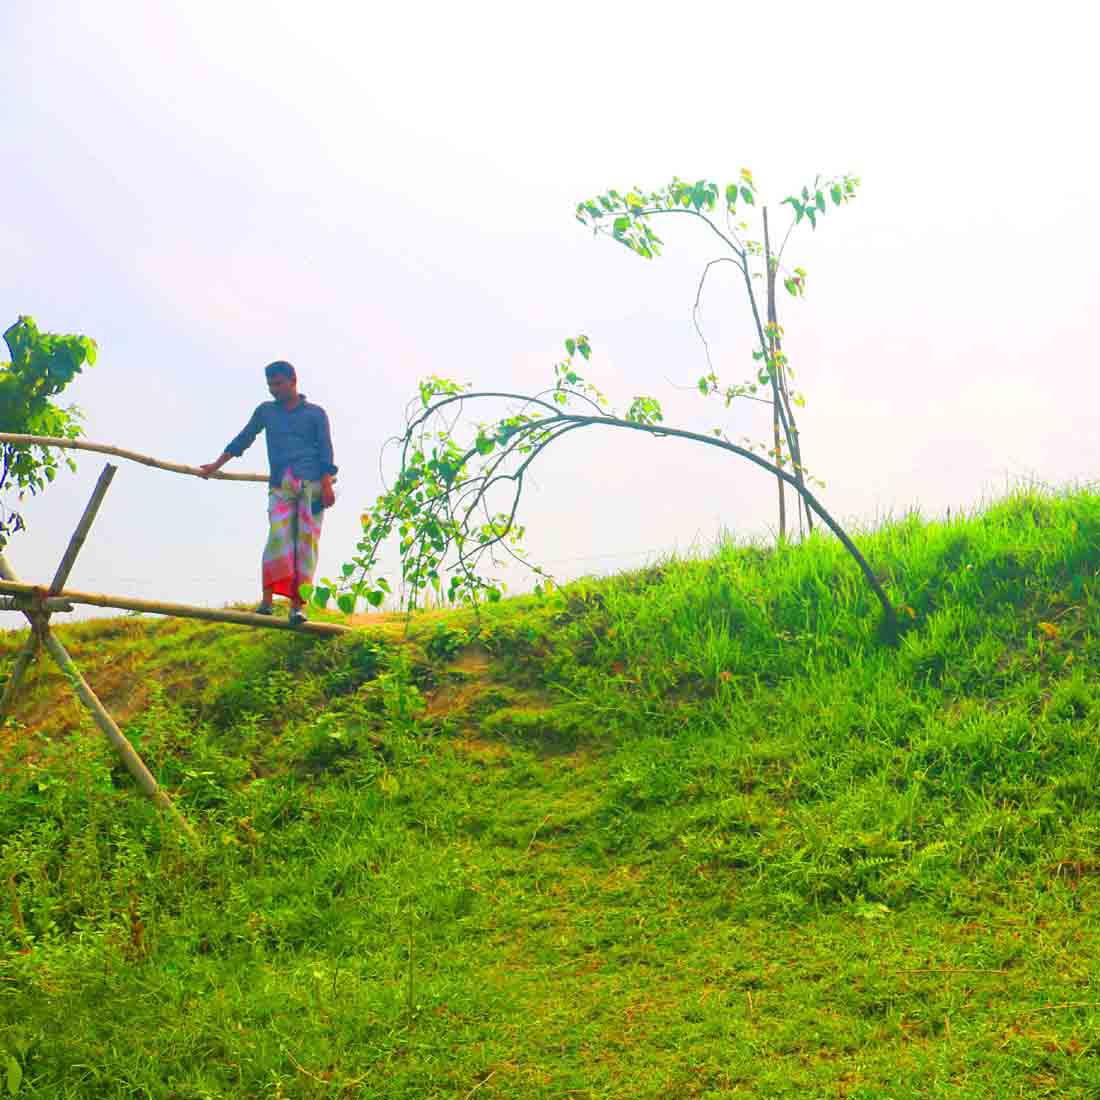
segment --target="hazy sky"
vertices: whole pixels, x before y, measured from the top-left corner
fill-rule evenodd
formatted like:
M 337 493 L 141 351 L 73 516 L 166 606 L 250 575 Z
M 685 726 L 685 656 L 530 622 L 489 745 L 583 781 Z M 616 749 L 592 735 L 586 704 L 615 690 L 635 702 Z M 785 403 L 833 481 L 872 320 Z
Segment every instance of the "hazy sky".
M 706 367 L 690 316 L 700 267 L 716 254 L 697 225 L 665 226 L 666 255 L 651 263 L 585 231 L 572 217 L 575 202 L 610 187 L 657 187 L 674 175 L 725 180 L 747 165 L 773 202 L 818 173 L 857 172 L 864 180 L 859 200 L 794 235 L 786 256 L 810 271 L 808 298 L 783 305 L 788 351 L 808 401 L 800 421 L 806 462 L 825 483 L 823 502 L 856 525 L 917 506 L 929 513 L 972 506 L 1020 477 L 1058 484 L 1096 478 L 1098 249 L 1095 28 L 1071 4 L 749 5 L 445 4 L 8 0 L 1 5 L 0 322 L 30 313 L 44 330 L 87 333 L 99 342 L 100 362 L 69 392 L 86 413 L 87 437 L 194 465 L 215 459 L 265 394 L 261 367 L 277 357 L 297 364 L 303 392 L 329 410 L 340 468 L 338 506 L 327 514 L 320 572 L 335 572 L 356 541 L 359 510 L 379 492 L 379 452 L 424 374 L 521 389 L 547 382 L 565 336 L 585 331 L 595 347 L 590 373 L 622 409 L 640 392 L 661 398 L 670 424 L 704 430 L 722 423 L 735 438 L 761 425 L 753 410 L 709 405 L 688 390 Z M 774 482 L 748 465 L 677 442 L 624 439 L 610 431 L 560 445 L 543 459 L 524 510 L 531 556 L 564 576 L 632 567 L 665 550 L 710 546 L 722 528 L 747 537 L 774 525 Z M 201 482 L 124 463 L 71 580 L 72 586 L 208 604 L 252 597 L 266 528 L 263 486 Z M 103 462 L 88 455 L 27 512 L 32 532 L 13 541 L 9 556 L 26 579 L 47 580 Z M 752 371 L 747 309 L 736 283 L 715 278 L 702 309 L 723 378 L 739 381 Z M 264 471 L 263 440 L 229 469 Z

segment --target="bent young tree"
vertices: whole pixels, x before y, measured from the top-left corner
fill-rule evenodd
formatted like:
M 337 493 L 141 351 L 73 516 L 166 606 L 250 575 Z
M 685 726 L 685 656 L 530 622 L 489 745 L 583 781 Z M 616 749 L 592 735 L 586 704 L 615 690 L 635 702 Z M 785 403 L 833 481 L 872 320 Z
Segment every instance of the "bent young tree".
M 742 168 L 738 179 L 722 188 L 707 179 L 691 183 L 676 177 L 665 187 L 647 193 L 637 188 L 622 192 L 611 190 L 576 205 L 576 218 L 596 233 L 607 235 L 648 260 L 659 255 L 664 243 L 651 228 L 653 218 L 683 215 L 707 228 L 709 241 L 720 240 L 725 253 L 705 264 L 697 287 L 692 319 L 704 347 L 709 372 L 696 383 L 702 395 L 723 397 L 727 409 L 736 398 L 763 401 L 772 406 L 772 440 L 767 452 L 781 470 L 790 465 L 799 502 L 804 505 L 805 469 L 794 407 L 804 405 L 803 396 L 791 389 L 792 369 L 782 346 L 783 330 L 779 323 L 775 284 L 781 274 L 786 291 L 797 298 L 805 294 L 806 270 L 786 267 L 782 258 L 793 228 L 805 220 L 816 230 L 817 218 L 824 216 L 830 199 L 835 207 L 854 199 L 860 180 L 849 174 L 830 178 L 816 177 L 812 184 L 781 200 L 779 206 L 790 205 L 792 217 L 779 244 L 772 235 L 767 204 L 757 202 L 760 196 L 751 172 Z M 699 318 L 703 289 L 712 270 L 723 264 L 733 264 L 748 300 L 757 346 L 752 355 L 757 364 L 755 379 L 733 384 L 723 383 L 718 377 Z M 777 476 L 779 539 L 787 537 L 786 490 L 788 479 Z M 813 510 L 805 507 L 806 528 L 813 532 Z M 763 281 L 763 310 L 754 283 Z M 750 223 L 750 209 L 760 215 L 755 230 Z M 761 389 L 770 396 L 756 396 Z
M 897 636 L 897 615 L 887 593 L 856 545 L 800 477 L 750 448 L 730 441 L 719 428 L 710 435 L 665 425 L 657 399 L 637 396 L 623 417 L 610 410 L 603 395 L 576 372 L 576 354 L 587 360 L 592 352 L 588 340 L 582 336 L 566 341 L 567 358 L 555 365 L 554 386 L 534 394 L 499 391 L 472 391 L 450 380 L 433 377 L 420 384 L 419 399 L 409 407 L 404 434 L 395 440 L 401 461 L 392 488 L 380 495 L 372 511 L 362 516 L 362 536 L 338 583 L 328 580 L 303 592 L 316 604 L 323 607 L 335 593 L 340 609 L 351 614 L 360 598 L 377 607 L 393 589 L 380 571 L 382 551 L 392 536 L 397 535 L 404 606 L 411 609 L 426 589 L 441 591 L 446 574 L 448 602 L 475 603 L 500 599 L 500 582 L 489 573 L 509 560 L 520 562 L 541 578 L 550 579 L 544 569 L 527 561 L 521 546 L 524 529 L 517 519 L 526 479 L 536 461 L 558 440 L 581 429 L 612 429 L 643 434 L 655 439 L 680 439 L 740 457 L 788 484 L 844 545 L 882 606 L 887 636 Z M 465 417 L 471 408 L 503 410 L 497 419 L 470 424 Z

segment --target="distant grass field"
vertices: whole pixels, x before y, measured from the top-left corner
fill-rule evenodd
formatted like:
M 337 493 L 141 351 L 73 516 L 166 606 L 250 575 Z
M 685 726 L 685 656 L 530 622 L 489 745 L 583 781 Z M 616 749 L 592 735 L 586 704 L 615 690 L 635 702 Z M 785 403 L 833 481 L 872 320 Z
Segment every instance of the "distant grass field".
M 830 538 L 774 549 L 727 546 L 706 560 L 681 561 L 471 612 L 432 613 L 328 642 L 217 625 L 125 618 L 60 627 L 59 634 L 203 839 L 196 850 L 171 835 L 49 666 L 40 665 L 19 710 L 0 733 L 0 1095 L 47 1098 L 616 1098 L 1100 1098 L 1100 497 L 1022 494 L 949 524 L 907 519 L 862 536 L 860 546 L 903 609 L 906 632 L 895 647 L 880 642 L 877 604 L 842 549 Z M 6 674 L 22 637 L 0 634 L 0 669 Z

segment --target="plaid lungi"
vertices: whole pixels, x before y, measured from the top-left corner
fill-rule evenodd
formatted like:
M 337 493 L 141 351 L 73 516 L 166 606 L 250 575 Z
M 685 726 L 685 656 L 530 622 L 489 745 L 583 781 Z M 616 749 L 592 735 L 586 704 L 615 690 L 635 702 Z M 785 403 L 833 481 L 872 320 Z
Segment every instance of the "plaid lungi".
M 268 509 L 270 529 L 262 560 L 262 582 L 264 588 L 290 598 L 298 596 L 301 583 L 312 583 L 315 570 L 323 515 L 320 482 L 299 480 L 288 468 L 280 486 L 269 488 Z

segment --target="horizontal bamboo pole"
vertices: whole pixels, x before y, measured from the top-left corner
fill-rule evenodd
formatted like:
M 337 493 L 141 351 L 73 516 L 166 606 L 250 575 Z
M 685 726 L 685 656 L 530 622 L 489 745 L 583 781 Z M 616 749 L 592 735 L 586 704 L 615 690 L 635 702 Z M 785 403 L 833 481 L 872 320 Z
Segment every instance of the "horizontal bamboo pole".
M 126 459 L 148 466 L 168 471 L 199 477 L 207 477 L 196 467 L 167 462 L 120 448 L 83 439 L 73 439 L 9 433 L 0 433 L 0 443 L 74 449 L 104 454 Z M 211 480 L 219 480 L 268 483 L 268 475 L 245 473 L 226 473 L 219 471 L 208 475 Z
M 105 607 L 164 615 L 238 624 L 256 627 L 290 630 L 300 633 L 328 636 L 352 632 L 352 628 L 340 624 L 310 621 L 292 627 L 286 619 L 230 609 L 212 609 L 179 604 L 63 589 L 55 597 L 77 604 Z M 45 593 L 42 587 L 0 579 L 0 593 L 15 595 L 33 595 Z

